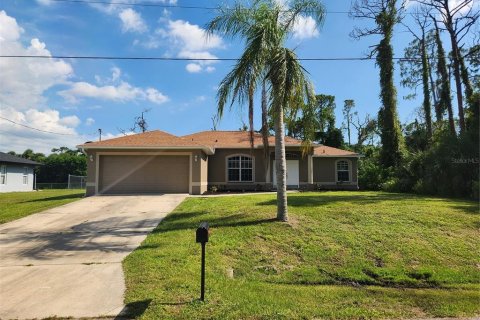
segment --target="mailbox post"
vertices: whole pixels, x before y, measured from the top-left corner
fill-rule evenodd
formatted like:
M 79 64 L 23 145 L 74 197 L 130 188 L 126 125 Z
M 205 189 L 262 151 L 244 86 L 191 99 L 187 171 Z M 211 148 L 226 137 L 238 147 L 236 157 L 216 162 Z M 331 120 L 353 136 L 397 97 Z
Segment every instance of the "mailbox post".
M 209 235 L 209 227 L 207 222 L 202 222 L 196 231 L 196 242 L 201 244 L 202 251 L 201 254 L 201 291 L 200 300 L 204 302 L 205 294 L 205 246 L 208 241 Z

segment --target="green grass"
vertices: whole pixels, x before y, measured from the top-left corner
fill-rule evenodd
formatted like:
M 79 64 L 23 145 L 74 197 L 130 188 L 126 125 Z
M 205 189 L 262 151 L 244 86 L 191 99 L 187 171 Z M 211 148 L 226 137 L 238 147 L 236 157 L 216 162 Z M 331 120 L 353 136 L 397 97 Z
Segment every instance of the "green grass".
M 22 192 L 0 193 L 0 224 L 14 220 L 51 208 L 75 201 L 84 196 L 85 192 L 84 190 L 70 190 L 64 189 L 62 190 L 47 190 L 27 192 Z
M 377 192 L 314 192 L 289 195 L 290 224 L 273 221 L 276 211 L 274 195 L 264 195 L 187 199 L 150 234 L 140 247 L 124 260 L 127 289 L 125 300 L 133 316 L 146 319 L 290 319 L 335 318 L 351 319 L 474 316 L 480 314 L 479 206 L 476 202 Z M 195 229 L 201 221 L 208 221 L 211 226 L 210 241 L 207 245 L 206 303 L 198 302 L 200 246 L 195 243 Z M 229 269 L 233 269 L 234 278 L 228 277 Z

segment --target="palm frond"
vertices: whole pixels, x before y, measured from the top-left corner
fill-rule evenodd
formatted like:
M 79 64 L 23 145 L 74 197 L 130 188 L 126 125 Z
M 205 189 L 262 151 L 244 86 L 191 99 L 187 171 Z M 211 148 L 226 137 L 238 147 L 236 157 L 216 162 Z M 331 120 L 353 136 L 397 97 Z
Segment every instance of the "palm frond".
M 290 2 L 290 9 L 284 12 L 283 13 L 282 21 L 282 25 L 286 33 L 291 32 L 297 21 L 302 17 L 308 16 L 312 17 L 319 26 L 323 25 L 325 18 L 325 7 L 319 1 L 315 0 L 294 0 Z

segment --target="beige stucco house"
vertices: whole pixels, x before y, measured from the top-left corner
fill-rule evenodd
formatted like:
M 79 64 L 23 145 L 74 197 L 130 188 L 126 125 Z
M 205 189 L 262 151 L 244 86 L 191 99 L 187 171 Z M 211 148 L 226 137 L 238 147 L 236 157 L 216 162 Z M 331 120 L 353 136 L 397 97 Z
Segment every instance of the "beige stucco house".
M 242 131 L 204 131 L 180 137 L 158 130 L 106 140 L 87 143 L 77 146 L 86 153 L 88 158 L 87 195 L 104 194 L 176 193 L 202 194 L 213 188 L 220 190 L 271 190 L 276 188 L 274 137 L 269 137 L 270 159 L 266 162 L 261 134 L 255 134 L 253 150 L 250 145 L 249 133 Z M 285 137 L 287 162 L 287 186 L 292 189 L 358 189 L 357 168 L 358 154 L 348 151 L 316 144 L 308 154 L 302 154 L 301 140 Z

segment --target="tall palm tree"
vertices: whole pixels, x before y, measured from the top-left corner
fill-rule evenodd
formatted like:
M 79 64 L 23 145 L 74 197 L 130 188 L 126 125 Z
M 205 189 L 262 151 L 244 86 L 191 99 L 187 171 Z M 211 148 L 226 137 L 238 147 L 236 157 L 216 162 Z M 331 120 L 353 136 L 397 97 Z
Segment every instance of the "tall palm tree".
M 301 17 L 306 16 L 312 16 L 319 25 L 323 22 L 325 10 L 322 4 L 316 0 L 291 0 L 284 6 L 274 0 L 254 0 L 251 6 L 248 7 L 237 1 L 232 7 L 219 7 L 218 14 L 207 26 L 208 33 L 219 32 L 230 38 L 238 37 L 245 41 L 245 48 L 239 60 L 221 82 L 217 96 L 218 100 L 218 113 L 221 117 L 227 104 L 232 107 L 235 102 L 242 104 L 248 100 L 249 106 L 249 119 L 253 119 L 253 96 L 259 86 L 265 84 L 269 90 L 268 94 L 275 125 L 275 151 L 277 182 L 277 220 L 288 221 L 286 186 L 286 163 L 284 133 L 284 111 L 294 107 L 295 103 L 298 99 L 313 100 L 315 96 L 312 85 L 308 79 L 306 70 L 302 67 L 295 53 L 285 46 L 286 41 Z M 253 134 L 253 121 L 250 120 L 251 131 Z

